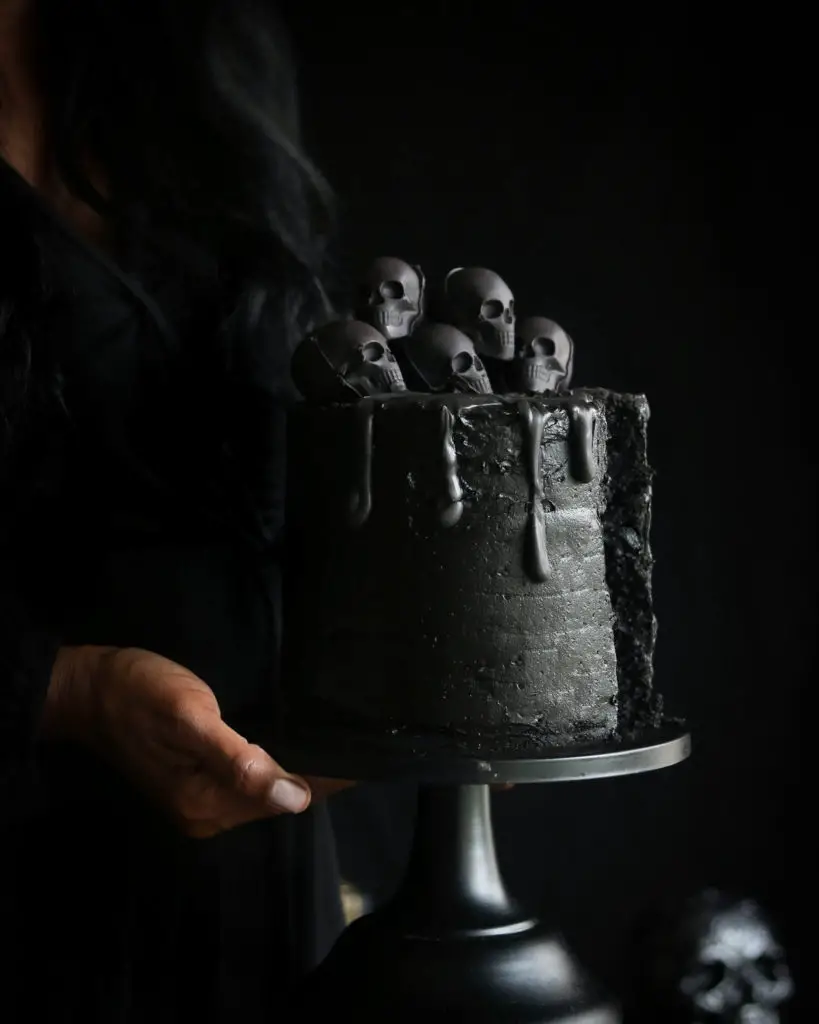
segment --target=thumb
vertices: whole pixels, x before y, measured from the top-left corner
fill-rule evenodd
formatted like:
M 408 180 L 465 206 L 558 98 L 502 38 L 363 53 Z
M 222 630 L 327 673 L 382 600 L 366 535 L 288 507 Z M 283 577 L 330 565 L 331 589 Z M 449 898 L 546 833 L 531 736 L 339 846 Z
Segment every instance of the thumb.
M 222 787 L 261 809 L 300 814 L 310 805 L 312 795 L 309 785 L 303 778 L 288 773 L 260 746 L 251 744 L 221 720 L 201 752 L 203 766 Z

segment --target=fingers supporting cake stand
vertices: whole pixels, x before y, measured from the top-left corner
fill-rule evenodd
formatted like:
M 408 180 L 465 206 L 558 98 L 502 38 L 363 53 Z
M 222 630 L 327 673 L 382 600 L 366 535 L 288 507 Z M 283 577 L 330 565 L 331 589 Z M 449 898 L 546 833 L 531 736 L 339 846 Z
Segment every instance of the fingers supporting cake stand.
M 573 781 L 654 770 L 683 761 L 690 751 L 689 736 L 680 728 L 667 727 L 640 744 L 624 745 L 613 750 L 556 753 L 541 759 L 475 761 L 444 772 L 444 764 L 393 765 L 396 774 L 411 775 L 421 782 L 413 847 L 408 870 L 399 892 L 389 904 L 351 924 L 320 967 L 307 980 L 292 1020 L 313 1024 L 340 1014 L 360 1024 L 435 1024 L 454 1021 L 483 1024 L 620 1024 L 619 1010 L 574 961 L 558 933 L 523 911 L 506 891 L 496 859 L 488 782 Z M 338 761 L 335 770 L 343 774 L 356 765 L 351 761 Z

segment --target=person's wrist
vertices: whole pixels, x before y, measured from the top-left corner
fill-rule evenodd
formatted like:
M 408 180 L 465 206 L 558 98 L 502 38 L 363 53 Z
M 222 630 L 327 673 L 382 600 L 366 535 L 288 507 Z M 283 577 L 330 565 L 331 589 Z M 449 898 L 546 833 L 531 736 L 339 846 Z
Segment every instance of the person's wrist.
M 42 719 L 42 734 L 49 739 L 93 743 L 97 730 L 97 710 L 100 681 L 109 660 L 119 649 L 114 647 L 90 645 L 70 645 L 59 648 L 53 668 Z

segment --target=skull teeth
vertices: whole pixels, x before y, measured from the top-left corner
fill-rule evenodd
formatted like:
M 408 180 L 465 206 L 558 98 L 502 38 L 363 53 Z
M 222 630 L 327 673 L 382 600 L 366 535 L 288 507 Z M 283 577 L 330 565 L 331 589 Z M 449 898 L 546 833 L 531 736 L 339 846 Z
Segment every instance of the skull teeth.
M 380 325 L 387 327 L 400 327 L 402 323 L 402 316 L 400 312 L 386 309 L 377 309 L 376 316 Z
M 541 366 L 529 367 L 523 366 L 521 370 L 520 378 L 525 390 L 536 392 L 554 391 L 564 375 L 559 372 L 544 370 Z
M 462 392 L 482 394 L 491 394 L 491 386 L 489 381 L 485 374 L 479 373 L 475 374 L 454 374 L 451 381 L 450 385 L 454 390 Z

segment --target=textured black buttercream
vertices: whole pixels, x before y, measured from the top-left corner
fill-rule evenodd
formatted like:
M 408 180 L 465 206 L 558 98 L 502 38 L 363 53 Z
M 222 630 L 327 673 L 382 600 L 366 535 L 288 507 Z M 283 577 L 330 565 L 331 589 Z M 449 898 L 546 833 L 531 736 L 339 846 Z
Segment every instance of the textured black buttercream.
M 623 395 L 603 390 L 587 390 L 585 394 L 598 396 L 604 400 L 609 431 L 607 446 L 607 471 L 604 483 L 606 508 L 603 519 L 603 534 L 606 553 L 606 576 L 614 612 L 614 637 L 619 685 L 619 731 L 624 739 L 635 739 L 643 729 L 659 725 L 662 718 L 662 699 L 653 692 L 653 658 L 657 629 L 653 607 L 651 579 L 653 560 L 650 542 L 652 481 L 653 475 L 647 456 L 648 403 L 644 396 Z
M 556 397 L 402 395 L 348 406 L 296 406 L 290 417 L 285 652 L 286 711 L 291 725 L 344 734 L 368 745 L 407 743 L 417 753 L 450 750 L 479 755 L 535 753 L 538 749 L 583 745 L 630 736 L 651 718 L 651 659 L 654 637 L 650 584 L 650 473 L 645 458 L 646 401 L 641 397 L 587 391 Z

